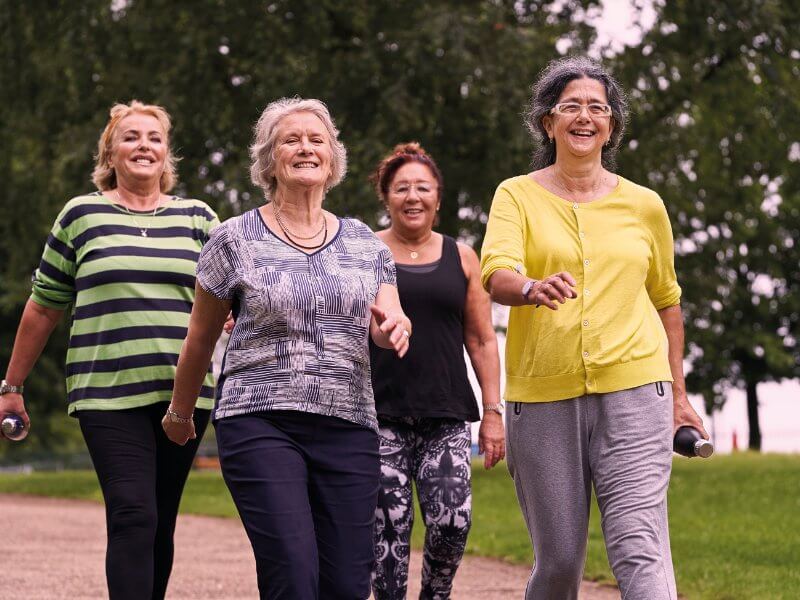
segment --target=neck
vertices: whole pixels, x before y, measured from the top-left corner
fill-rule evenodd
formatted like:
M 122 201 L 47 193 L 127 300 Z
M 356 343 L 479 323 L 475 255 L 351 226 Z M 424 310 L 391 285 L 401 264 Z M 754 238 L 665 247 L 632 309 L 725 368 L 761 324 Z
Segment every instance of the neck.
M 317 225 L 323 212 L 322 205 L 324 197 L 324 192 L 321 188 L 310 189 L 306 188 L 297 191 L 280 188 L 276 191 L 272 208 L 280 212 L 281 218 L 297 224 L 311 226 Z
M 597 161 L 573 163 L 567 160 L 560 160 L 558 158 L 551 168 L 551 173 L 556 182 L 569 192 L 580 193 L 590 193 L 597 190 L 602 183 L 605 171 L 600 161 Z
M 402 244 L 412 247 L 418 247 L 423 245 L 429 241 L 433 233 L 431 228 L 425 228 L 415 231 L 410 231 L 399 226 L 393 223 L 390 228 L 392 235 Z
M 129 184 L 125 182 L 118 181 L 117 187 L 115 189 L 117 199 L 125 205 L 138 210 L 145 210 L 153 208 L 159 201 L 161 196 L 159 183 L 155 181 L 155 185 L 138 186 Z

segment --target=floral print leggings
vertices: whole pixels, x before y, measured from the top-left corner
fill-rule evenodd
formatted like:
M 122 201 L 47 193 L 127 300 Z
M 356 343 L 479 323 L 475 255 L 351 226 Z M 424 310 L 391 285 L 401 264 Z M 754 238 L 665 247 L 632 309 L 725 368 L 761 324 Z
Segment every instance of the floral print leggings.
M 395 418 L 380 420 L 380 443 L 381 479 L 374 533 L 376 562 L 372 577 L 373 592 L 376 600 L 398 600 L 406 598 L 411 534 L 414 516 L 412 492 L 412 480 L 416 486 L 422 516 L 426 525 L 420 599 L 440 600 L 449 598 L 454 577 L 463 555 L 471 522 L 471 431 L 469 422 L 440 418 Z

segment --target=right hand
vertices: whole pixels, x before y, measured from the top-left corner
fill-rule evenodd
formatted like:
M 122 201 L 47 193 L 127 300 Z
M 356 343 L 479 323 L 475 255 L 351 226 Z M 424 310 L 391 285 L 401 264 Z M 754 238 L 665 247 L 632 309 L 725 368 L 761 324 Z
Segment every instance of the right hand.
M 8 414 L 15 414 L 21 417 L 25 423 L 27 428 L 30 428 L 30 420 L 25 408 L 23 396 L 18 393 L 7 393 L 0 396 L 0 421 Z
M 564 271 L 546 277 L 541 280 L 536 281 L 529 292 L 527 297 L 530 302 L 537 306 L 545 306 L 552 310 L 559 310 L 556 302 L 563 304 L 569 299 L 577 298 L 578 294 L 574 288 L 577 284 L 572 275 L 568 272 Z
M 166 413 L 162 419 L 162 427 L 168 439 L 177 444 L 183 446 L 187 443 L 189 439 L 196 439 L 196 434 L 193 419 L 187 423 L 179 423 L 171 421 Z

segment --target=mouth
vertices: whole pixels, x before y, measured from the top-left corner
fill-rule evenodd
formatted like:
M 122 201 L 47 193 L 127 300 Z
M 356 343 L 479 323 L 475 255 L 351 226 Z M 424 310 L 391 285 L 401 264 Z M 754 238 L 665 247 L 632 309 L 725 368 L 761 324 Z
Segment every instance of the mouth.
M 420 208 L 407 208 L 402 211 L 404 215 L 411 216 L 416 216 L 424 214 L 424 210 Z
M 573 129 L 568 132 L 574 136 L 587 139 L 592 137 L 596 135 L 595 131 L 584 129 Z
M 319 167 L 317 164 L 309 161 L 294 163 L 292 166 L 297 169 L 315 169 Z
M 152 158 L 143 156 L 137 156 L 130 159 L 137 164 L 142 165 L 148 166 L 154 163 L 156 161 Z

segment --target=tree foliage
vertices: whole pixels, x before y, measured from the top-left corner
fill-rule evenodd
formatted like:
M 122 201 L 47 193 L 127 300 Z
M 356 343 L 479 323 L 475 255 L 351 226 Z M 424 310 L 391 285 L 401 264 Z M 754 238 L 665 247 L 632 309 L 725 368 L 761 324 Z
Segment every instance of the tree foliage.
M 34 268 L 53 218 L 67 199 L 91 189 L 92 154 L 112 103 L 135 98 L 164 105 L 174 117 L 173 142 L 181 158 L 179 194 L 205 198 L 224 218 L 261 203 L 259 194 L 247 180 L 252 125 L 268 101 L 293 94 L 327 101 L 349 151 L 349 174 L 327 199 L 329 209 L 378 225 L 382 211 L 366 179 L 380 157 L 399 141 L 418 140 L 436 157 L 446 177 L 440 229 L 479 244 L 493 191 L 499 180 L 527 171 L 532 145 L 521 121 L 531 84 L 543 66 L 558 55 L 555 43 L 568 39 L 573 53 L 587 51 L 595 33 L 582 19 L 600 3 L 587 0 L 514 2 L 509 0 L 375 1 L 88 0 L 78 3 L 0 0 L 0 168 L 6 197 L 0 205 L 0 363 L 6 363 Z M 669 206 L 681 250 L 677 265 L 683 286 L 693 369 L 689 383 L 713 406 L 721 403 L 727 386 L 797 375 L 797 277 L 798 181 L 793 168 L 800 152 L 797 113 L 798 49 L 797 0 L 736 0 L 699 3 L 682 0 L 659 5 L 659 19 L 642 44 L 606 61 L 634 93 L 629 145 L 619 158 L 623 175 L 659 190 Z M 64 415 L 62 366 L 66 342 L 66 322 L 55 335 L 27 384 L 35 426 L 29 446 L 52 450 L 80 442 Z

